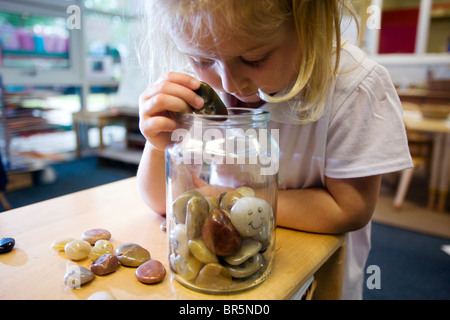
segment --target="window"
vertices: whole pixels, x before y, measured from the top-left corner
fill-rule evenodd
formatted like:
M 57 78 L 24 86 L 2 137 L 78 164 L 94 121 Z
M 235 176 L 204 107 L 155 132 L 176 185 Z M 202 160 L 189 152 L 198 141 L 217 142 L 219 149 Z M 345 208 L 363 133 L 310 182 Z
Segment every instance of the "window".
M 137 0 L 84 0 L 84 6 L 89 10 L 94 10 L 122 15 L 132 16 L 136 14 L 136 10 L 138 6 Z
M 415 50 L 419 17 L 420 4 L 420 0 L 396 1 L 383 1 L 383 7 L 381 13 L 381 26 L 379 39 L 378 54 L 403 53 L 414 53 Z

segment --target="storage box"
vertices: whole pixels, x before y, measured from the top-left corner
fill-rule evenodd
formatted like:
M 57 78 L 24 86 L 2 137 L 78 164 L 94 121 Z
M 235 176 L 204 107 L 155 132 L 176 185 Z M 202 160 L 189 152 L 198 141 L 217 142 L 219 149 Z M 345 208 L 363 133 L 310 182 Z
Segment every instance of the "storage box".
M 20 173 L 8 173 L 8 183 L 6 187 L 6 192 L 8 192 L 23 189 L 28 188 L 33 186 L 33 176 L 32 172 L 22 172 Z

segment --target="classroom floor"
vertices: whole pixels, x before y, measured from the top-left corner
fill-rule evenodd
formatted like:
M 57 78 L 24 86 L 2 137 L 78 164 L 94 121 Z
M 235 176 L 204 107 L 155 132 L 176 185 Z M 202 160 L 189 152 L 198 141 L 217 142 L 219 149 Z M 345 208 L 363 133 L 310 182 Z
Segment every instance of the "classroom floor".
M 428 183 L 426 174 L 419 172 L 412 179 L 405 201 L 401 209 L 397 210 L 393 208 L 393 201 L 395 190 L 384 178 L 380 194 L 375 212 L 373 216 L 373 221 L 391 226 L 450 239 L 450 199 L 447 198 L 447 210 L 444 212 L 438 212 L 434 210 L 430 210 L 427 206 L 428 196 L 428 191 L 427 187 Z

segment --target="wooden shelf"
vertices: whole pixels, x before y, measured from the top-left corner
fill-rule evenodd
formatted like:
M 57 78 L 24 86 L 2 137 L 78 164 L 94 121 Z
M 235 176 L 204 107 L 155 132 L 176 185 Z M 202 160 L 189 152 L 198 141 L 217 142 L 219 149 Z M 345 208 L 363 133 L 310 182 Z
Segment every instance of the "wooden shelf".
M 145 139 L 139 131 L 139 117 L 137 108 L 121 107 L 108 110 L 96 112 L 79 112 L 73 114 L 73 122 L 77 137 L 77 149 L 76 153 L 78 158 L 82 155 L 83 143 L 79 129 L 80 124 L 95 126 L 99 127 L 100 141 L 99 149 L 97 153 L 99 157 L 106 158 L 126 163 L 137 164 L 139 163 L 145 143 Z M 113 122 L 115 123 L 122 122 L 126 129 L 126 142 L 120 145 L 105 146 L 103 142 L 103 128 Z
M 17 178 L 20 186 L 25 186 L 29 184 L 30 180 L 29 176 L 31 172 L 38 171 L 45 169 L 47 165 L 45 161 L 21 155 L 16 155 L 10 150 L 11 142 L 15 137 L 32 135 L 37 133 L 52 132 L 65 129 L 64 126 L 49 123 L 45 116 L 46 112 L 54 110 L 50 108 L 34 107 L 23 107 L 23 103 L 27 98 L 34 97 L 37 92 L 24 92 L 19 94 L 6 92 L 0 82 L 1 90 L 0 95 L 1 99 L 0 110 L 1 119 L 0 136 L 2 148 L 1 152 L 3 157 L 8 175 L 12 174 L 11 180 L 14 180 L 11 184 L 15 189 L 14 179 Z
M 2 50 L 2 53 L 4 57 L 11 58 L 20 58 L 24 57 L 31 58 L 29 57 L 36 58 L 58 58 L 67 59 L 69 58 L 69 54 L 68 52 L 56 53 L 58 52 L 53 53 L 43 52 L 32 51 L 16 50 Z
M 142 154 L 142 150 L 134 150 L 125 148 L 115 147 L 110 147 L 102 150 L 98 150 L 97 154 L 99 158 L 104 158 L 134 165 L 138 165 L 140 161 Z

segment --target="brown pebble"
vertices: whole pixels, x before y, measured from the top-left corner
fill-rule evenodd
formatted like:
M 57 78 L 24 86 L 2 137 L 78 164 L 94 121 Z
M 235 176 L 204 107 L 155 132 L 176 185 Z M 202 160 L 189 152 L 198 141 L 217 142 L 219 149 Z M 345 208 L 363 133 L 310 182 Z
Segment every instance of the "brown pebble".
M 96 275 L 105 275 L 114 272 L 118 269 L 119 265 L 119 261 L 117 257 L 113 254 L 103 254 L 90 266 L 90 270 Z
M 150 260 L 140 265 L 137 269 L 135 273 L 138 280 L 143 283 L 150 284 L 161 282 L 164 278 L 166 274 L 166 271 L 163 265 L 157 260 Z
M 230 219 L 224 211 L 218 208 L 211 211 L 203 226 L 202 233 L 203 240 L 208 248 L 219 256 L 230 256 L 235 254 L 240 248 L 242 243 L 242 239 L 238 231 L 234 227 Z
M 145 262 L 150 260 L 151 258 L 149 251 L 137 244 L 133 243 L 126 243 L 121 245 L 115 250 L 115 254 L 118 258 L 120 263 L 125 266 L 132 267 L 138 267 Z
M 96 241 L 101 240 L 110 240 L 111 236 L 111 234 L 108 230 L 99 228 L 95 228 L 97 229 L 92 229 L 85 231 L 82 235 L 82 240 L 84 240 L 88 242 L 92 245 L 94 245 Z

